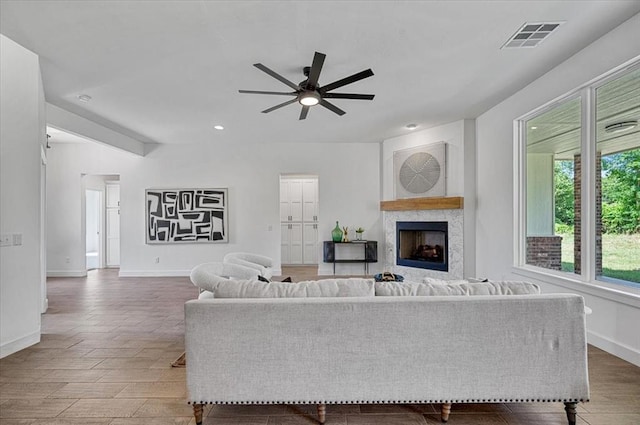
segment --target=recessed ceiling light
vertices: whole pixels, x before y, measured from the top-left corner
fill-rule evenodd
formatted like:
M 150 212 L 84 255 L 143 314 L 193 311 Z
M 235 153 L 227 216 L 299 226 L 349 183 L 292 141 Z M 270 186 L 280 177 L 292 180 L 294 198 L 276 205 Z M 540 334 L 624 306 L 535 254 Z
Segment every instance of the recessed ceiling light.
M 92 98 L 92 97 L 86 94 L 82 94 L 77 96 L 80 101 L 85 102 L 89 102 Z
M 221 125 L 216 125 L 215 124 L 214 129 L 218 130 L 222 130 L 225 128 Z
M 613 123 L 605 126 L 605 132 L 610 133 L 616 133 L 626 131 L 636 127 L 639 121 L 636 120 L 630 120 L 628 121 Z
M 535 126 L 530 127 L 531 130 L 535 130 L 539 127 Z
M 417 125 L 415 124 L 409 124 L 404 127 L 408 128 L 406 129 L 413 130 L 417 128 Z

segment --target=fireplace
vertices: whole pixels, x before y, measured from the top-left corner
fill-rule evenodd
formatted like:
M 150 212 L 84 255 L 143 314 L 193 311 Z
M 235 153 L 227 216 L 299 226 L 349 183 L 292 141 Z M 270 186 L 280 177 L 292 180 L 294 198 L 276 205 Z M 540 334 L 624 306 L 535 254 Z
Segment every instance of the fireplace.
M 408 222 L 396 221 L 396 259 L 397 265 L 448 272 L 448 223 L 445 221 L 412 221 Z

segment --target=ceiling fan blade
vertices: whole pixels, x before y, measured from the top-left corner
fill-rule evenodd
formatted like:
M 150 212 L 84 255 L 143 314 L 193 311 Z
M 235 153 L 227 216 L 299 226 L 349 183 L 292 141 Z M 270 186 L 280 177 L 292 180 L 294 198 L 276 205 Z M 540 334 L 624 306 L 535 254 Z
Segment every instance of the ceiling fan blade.
M 306 117 L 308 113 L 310 107 L 308 106 L 302 106 L 302 109 L 300 115 L 299 120 L 303 120 L 307 118 Z
M 239 90 L 239 93 L 257 94 L 276 95 L 288 95 L 297 96 L 298 93 L 294 92 L 278 92 L 264 91 L 244 90 Z
M 316 88 L 318 84 L 318 80 L 321 72 L 326 55 L 318 52 L 315 52 L 311 68 L 308 77 L 306 85 L 306 89 L 312 88 Z
M 370 100 L 374 100 L 373 99 L 375 95 L 369 94 L 362 94 L 342 93 L 326 93 L 322 96 L 325 98 L 344 99 Z
M 320 100 L 320 105 L 321 105 L 335 113 L 341 116 L 345 114 L 346 112 L 337 107 L 329 102 L 323 99 Z
M 275 78 L 287 85 L 295 90 L 299 89 L 298 85 L 290 81 L 284 77 L 260 63 L 256 63 L 258 64 L 254 64 L 255 67 Z
M 334 89 L 353 83 L 362 79 L 367 78 L 374 75 L 372 69 L 368 69 L 352 75 L 339 80 L 319 88 L 320 93 L 323 95 L 327 92 Z
M 297 99 L 292 99 L 287 101 L 272 107 L 262 111 L 260 112 L 264 113 L 268 113 L 275 110 L 283 107 L 293 103 L 297 101 Z

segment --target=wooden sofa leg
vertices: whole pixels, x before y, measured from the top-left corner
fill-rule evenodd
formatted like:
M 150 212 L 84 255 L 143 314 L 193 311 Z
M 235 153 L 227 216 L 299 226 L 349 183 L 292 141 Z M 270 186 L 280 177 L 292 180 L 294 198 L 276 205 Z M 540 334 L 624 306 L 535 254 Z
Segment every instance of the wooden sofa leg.
M 451 410 L 451 403 L 443 403 L 441 407 L 441 420 L 444 424 L 448 421 L 450 412 Z
M 200 425 L 202 424 L 203 416 L 203 404 L 198 404 L 194 403 L 193 406 L 194 415 L 196 424 Z
M 322 424 L 324 424 L 326 419 L 326 404 L 322 403 L 317 405 L 317 410 L 319 422 Z
M 576 411 L 577 403 L 575 402 L 565 402 L 565 410 L 566 412 L 569 425 L 576 425 Z

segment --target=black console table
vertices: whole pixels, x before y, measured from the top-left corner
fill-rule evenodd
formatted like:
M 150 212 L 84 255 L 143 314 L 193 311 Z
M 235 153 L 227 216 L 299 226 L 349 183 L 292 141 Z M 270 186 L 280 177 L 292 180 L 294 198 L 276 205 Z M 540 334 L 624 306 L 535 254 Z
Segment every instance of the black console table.
M 377 262 L 377 241 L 362 241 L 342 242 L 324 241 L 323 252 L 323 261 L 327 263 L 333 263 L 333 273 L 335 276 L 335 267 L 336 263 L 364 263 L 365 274 L 368 274 L 368 264 Z M 358 259 L 337 259 L 335 253 L 335 247 L 337 244 L 342 245 L 359 245 L 363 247 L 364 251 L 364 258 Z

